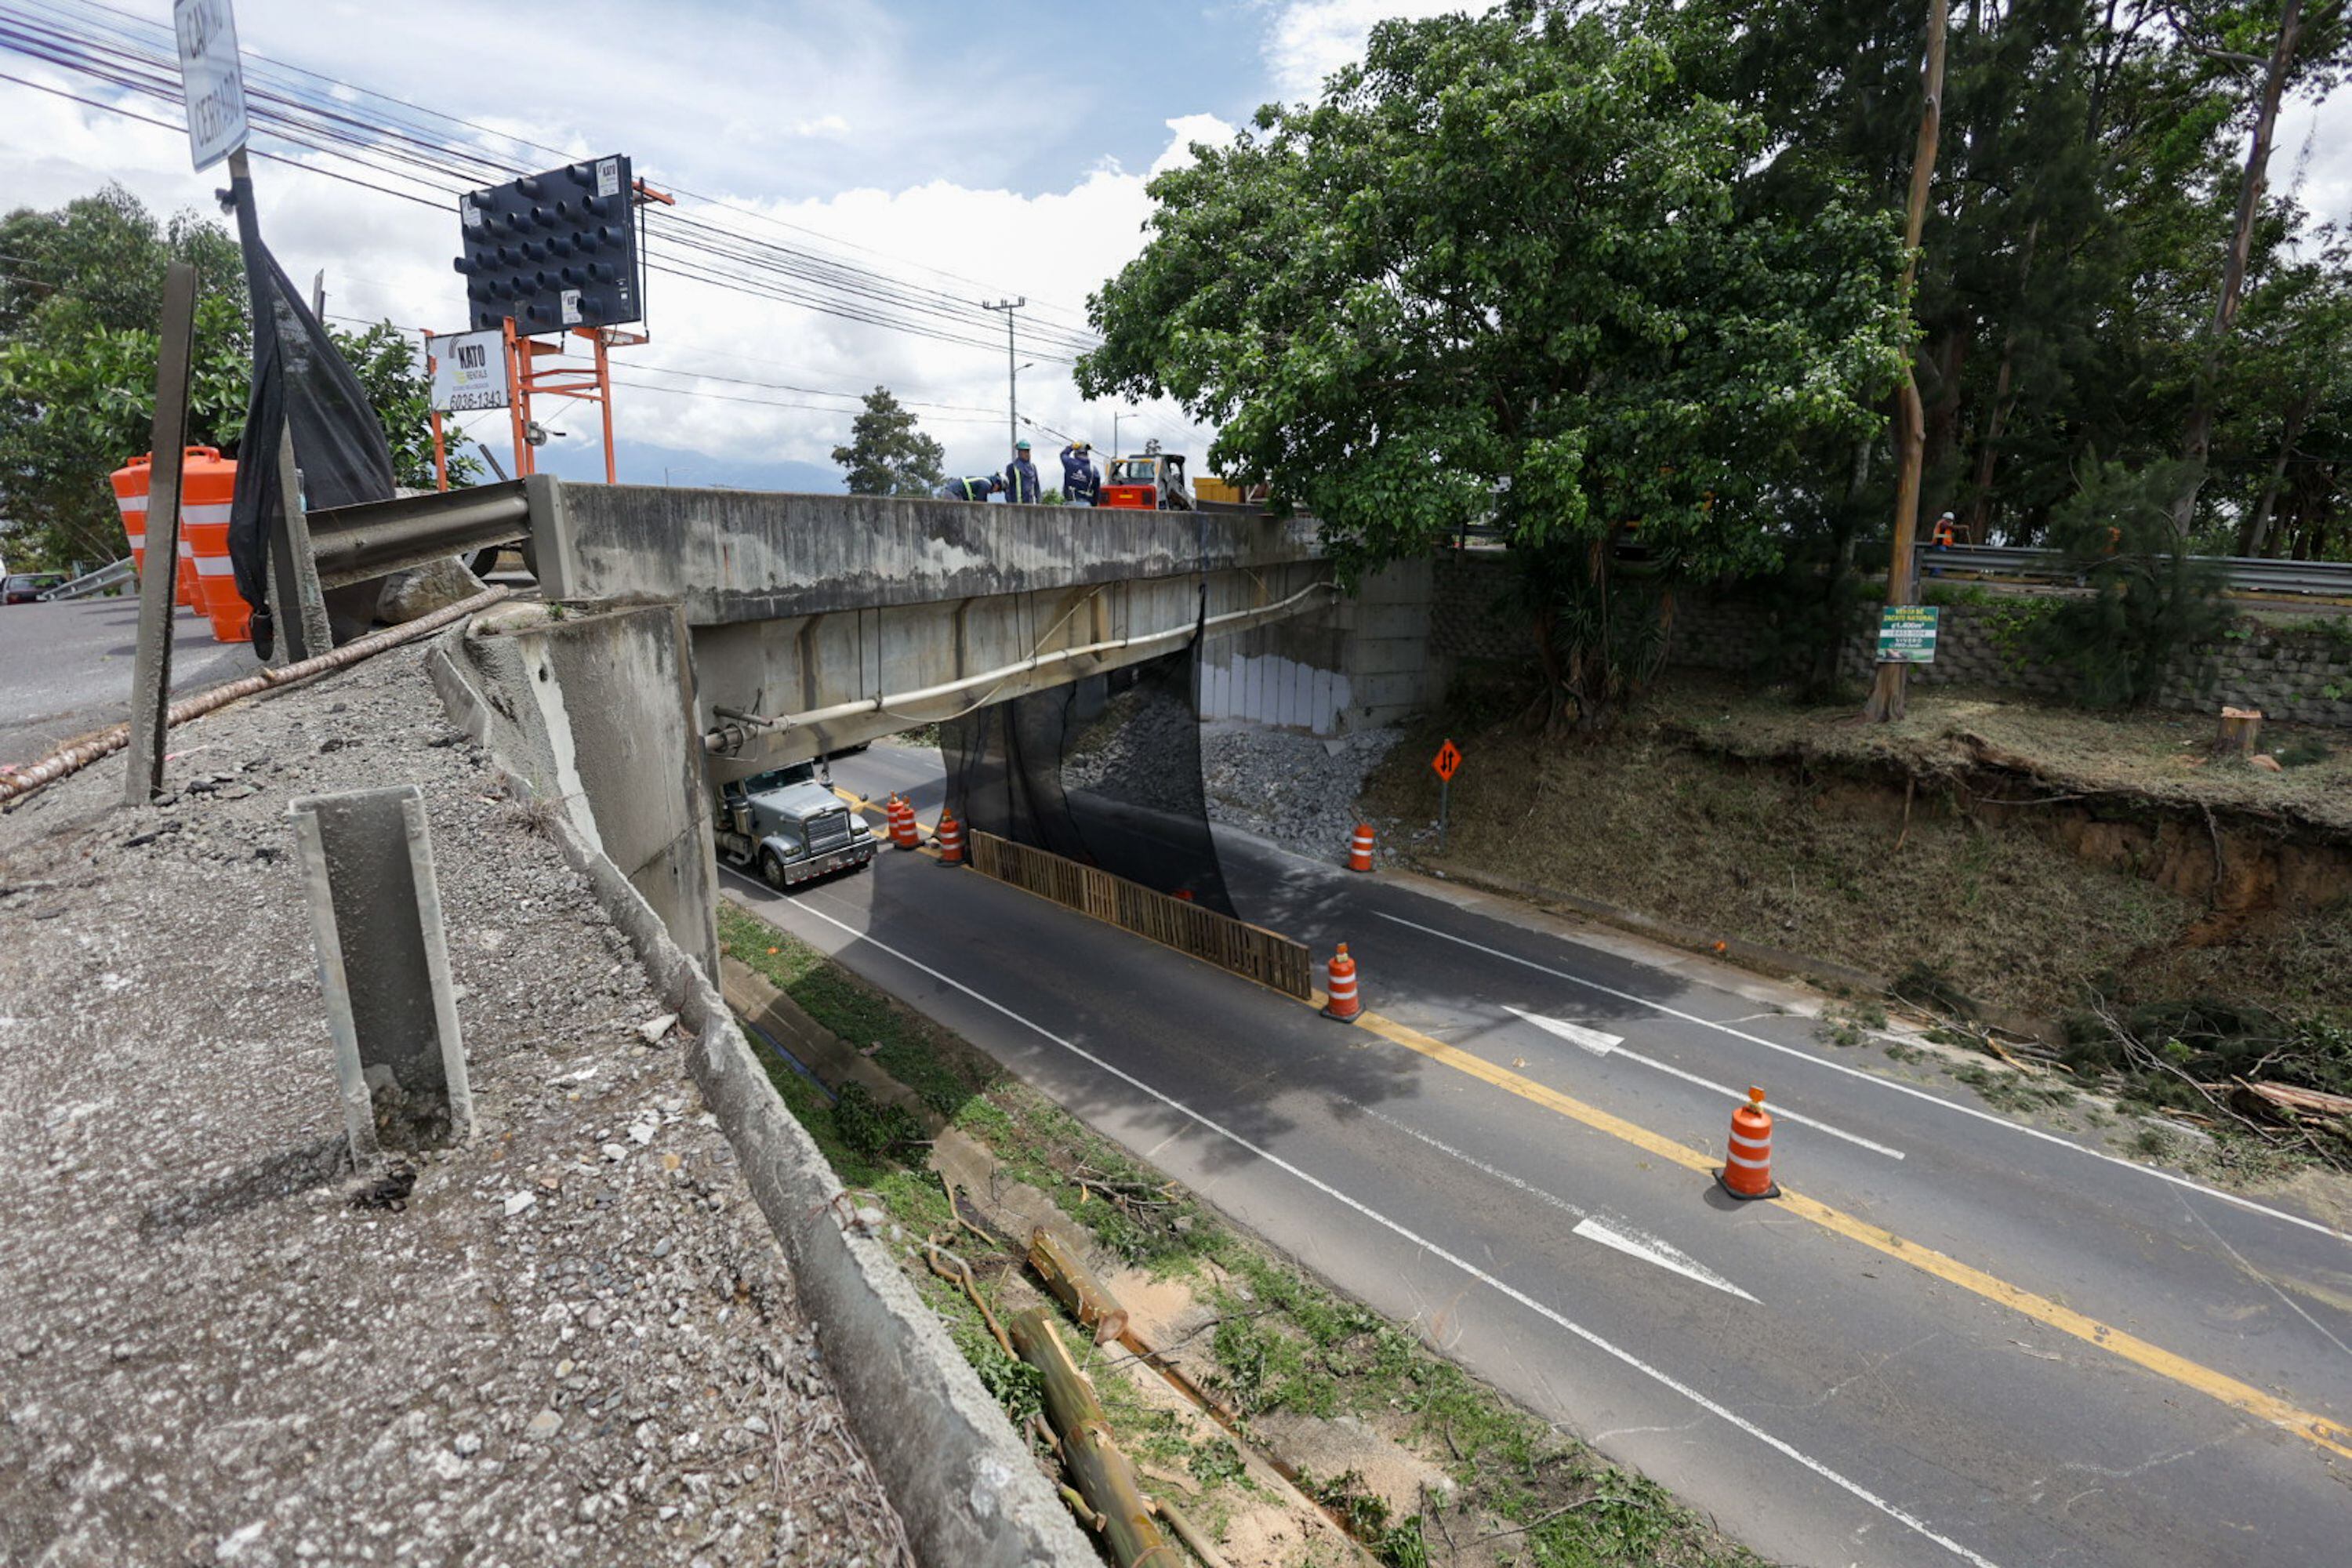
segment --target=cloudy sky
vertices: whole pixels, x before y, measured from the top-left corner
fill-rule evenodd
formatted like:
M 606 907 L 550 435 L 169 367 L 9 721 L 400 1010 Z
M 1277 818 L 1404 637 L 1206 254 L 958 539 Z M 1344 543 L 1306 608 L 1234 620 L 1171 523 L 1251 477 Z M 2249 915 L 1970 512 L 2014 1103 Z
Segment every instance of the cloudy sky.
M 462 132 L 504 160 L 544 167 L 565 158 L 626 152 L 650 183 L 692 192 L 675 216 L 868 268 L 959 305 L 1025 294 L 1024 323 L 1082 331 L 1085 297 L 1139 248 L 1149 177 L 1274 99 L 1309 96 L 1322 75 L 1357 54 L 1374 18 L 1456 9 L 1437 0 L 1192 0 L 1192 4 L 915 0 L 236 0 L 244 50 L 482 127 Z M 957 472 L 985 472 L 1003 461 L 1007 362 L 993 324 L 950 330 L 985 342 L 944 343 L 657 272 L 646 287 L 651 343 L 614 356 L 623 479 L 645 482 L 809 485 L 837 482 L 827 455 L 846 435 L 853 394 L 882 383 L 913 403 Z M 456 216 L 282 163 L 263 163 L 256 178 L 266 237 L 296 278 L 325 270 L 330 313 L 446 331 L 464 326 L 463 281 L 452 271 Z M 0 81 L 0 204 L 53 205 L 114 178 L 162 211 L 205 207 L 222 175 L 192 174 L 184 136 L 18 83 Z M 2305 203 L 2324 216 L 2352 217 L 2352 91 L 2317 111 L 2298 104 L 2282 126 L 2278 178 L 2301 168 Z M 1024 351 L 1021 410 L 1042 426 L 1111 443 L 1113 407 L 1079 399 L 1064 353 Z M 168 17 L 168 0 L 7 0 L 0 13 L 139 34 Z M 0 72 L 177 119 L 150 100 L 128 99 L 18 54 L 0 53 Z M 1123 407 L 1120 440 L 1156 435 L 1180 450 L 1206 445 L 1178 410 Z M 551 409 L 542 417 L 570 433 L 549 455 L 559 472 L 594 467 L 592 414 Z M 255 148 L 324 162 L 260 134 Z M 503 458 L 503 426 L 483 427 Z M 1029 428 L 1047 458 L 1058 440 Z

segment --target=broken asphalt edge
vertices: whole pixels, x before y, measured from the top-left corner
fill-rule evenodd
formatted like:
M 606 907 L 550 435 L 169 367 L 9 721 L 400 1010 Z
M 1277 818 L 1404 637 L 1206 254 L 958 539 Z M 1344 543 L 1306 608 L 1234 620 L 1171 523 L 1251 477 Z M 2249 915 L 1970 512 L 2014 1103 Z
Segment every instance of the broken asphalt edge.
M 841 1181 L 806 1131 L 787 1111 L 713 982 L 675 944 L 651 908 L 612 860 L 583 840 L 562 810 L 550 814 L 546 830 L 634 949 L 656 990 L 696 1037 L 687 1066 L 740 1162 L 751 1192 L 792 1265 L 798 1294 L 819 1326 L 821 1345 L 857 1437 L 897 1508 L 921 1561 L 997 1567 L 1099 1563 L 1009 1421 L 881 1242 L 844 1228 Z M 491 697 L 476 686 L 457 648 L 462 626 L 433 640 L 425 667 L 452 721 L 486 748 L 519 794 L 530 791 L 496 747 Z

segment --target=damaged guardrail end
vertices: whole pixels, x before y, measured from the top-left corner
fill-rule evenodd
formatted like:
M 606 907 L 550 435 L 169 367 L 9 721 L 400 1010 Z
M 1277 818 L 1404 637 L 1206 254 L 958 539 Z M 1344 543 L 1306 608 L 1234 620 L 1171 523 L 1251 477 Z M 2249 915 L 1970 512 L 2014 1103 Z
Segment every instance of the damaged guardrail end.
M 289 807 L 299 841 L 338 1085 L 355 1167 L 369 1169 L 386 1149 L 419 1149 L 462 1142 L 472 1134 L 473 1113 L 428 833 L 419 787 L 404 785 L 299 797 Z

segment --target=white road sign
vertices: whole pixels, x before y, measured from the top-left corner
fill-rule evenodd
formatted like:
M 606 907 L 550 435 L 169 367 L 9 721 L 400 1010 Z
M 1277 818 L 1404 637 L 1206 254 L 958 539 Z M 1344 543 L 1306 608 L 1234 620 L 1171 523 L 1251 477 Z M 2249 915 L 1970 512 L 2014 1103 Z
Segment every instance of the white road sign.
M 231 0 L 174 0 L 173 16 L 194 168 L 200 172 L 246 147 L 248 131 L 238 48 Z
M 485 331 L 434 338 L 431 347 L 434 357 L 433 392 L 435 407 L 446 413 L 507 408 L 511 401 L 503 337 L 500 331 Z

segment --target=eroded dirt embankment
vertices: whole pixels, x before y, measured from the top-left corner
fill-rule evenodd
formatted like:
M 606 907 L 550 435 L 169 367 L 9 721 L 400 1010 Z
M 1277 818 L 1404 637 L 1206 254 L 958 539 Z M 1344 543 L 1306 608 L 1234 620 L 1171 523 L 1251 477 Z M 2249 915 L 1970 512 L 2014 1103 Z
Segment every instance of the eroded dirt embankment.
M 2082 1005 L 2091 993 L 2125 1004 L 2215 995 L 2329 1014 L 2352 1011 L 2352 785 L 2338 761 L 2279 775 L 2239 767 L 2223 775 L 2204 760 L 2203 728 L 2189 721 L 2102 721 L 1944 699 L 1896 730 L 1868 730 L 1715 692 L 1684 693 L 1644 712 L 1602 741 L 1546 739 L 1510 723 L 1457 738 L 1472 759 L 1454 783 L 1449 853 L 1435 863 L 1559 889 L 1648 916 L 1891 977 L 1926 973 L 2000 1012 L 2049 1020 Z M 1367 805 L 1410 831 L 1435 817 L 1437 787 L 1422 744 L 1407 743 L 1370 784 Z

